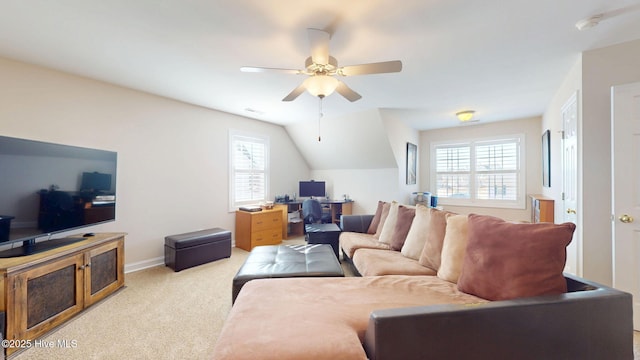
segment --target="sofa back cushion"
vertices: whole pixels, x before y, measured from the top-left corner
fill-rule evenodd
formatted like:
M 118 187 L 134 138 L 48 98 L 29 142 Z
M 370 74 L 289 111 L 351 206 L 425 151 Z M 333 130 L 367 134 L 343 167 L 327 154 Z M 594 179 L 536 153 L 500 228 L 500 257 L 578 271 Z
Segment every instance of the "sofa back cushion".
M 386 244 L 390 244 L 397 221 L 398 215 L 399 203 L 393 200 L 390 205 L 388 214 L 385 220 L 379 235 L 378 238 L 379 241 Z
M 389 213 L 391 205 L 392 204 L 388 202 L 384 202 L 386 203 L 383 203 L 382 208 L 379 225 L 378 223 L 376 232 L 374 233 L 374 237 L 378 240 L 381 233 Z
M 401 250 L 404 244 L 412 223 L 415 216 L 415 207 L 411 207 L 400 205 L 398 209 L 398 214 L 396 223 L 390 243 L 390 247 L 392 250 L 399 251 Z
M 385 202 L 381 201 L 378 201 L 378 203 L 376 211 L 367 231 L 368 234 L 375 234 L 378 228 L 382 214 L 383 208 Z
M 446 230 L 442 250 L 440 267 L 437 272 L 437 276 L 450 282 L 457 283 L 460 275 L 467 246 L 468 228 L 468 219 L 467 215 L 449 215 L 446 219 Z
M 401 249 L 401 253 L 406 257 L 411 258 L 415 260 L 419 259 L 426 240 L 426 234 L 429 230 L 430 213 L 430 209 L 421 204 L 417 204 L 415 211 L 415 215 L 404 243 Z
M 502 300 L 551 294 L 559 294 L 568 291 L 563 272 L 566 260 L 566 247 L 571 241 L 576 225 L 572 223 L 557 224 L 547 223 L 539 223 L 533 224 L 508 222 L 495 217 L 471 214 L 468 218 L 468 241 L 462 269 L 458 282 L 458 290 L 489 300 Z
M 442 248 L 446 230 L 446 218 L 453 213 L 433 208 L 429 208 L 430 214 L 428 229 L 424 235 L 426 239 L 425 243 L 418 260 L 421 265 L 425 266 L 437 271 L 440 268 Z

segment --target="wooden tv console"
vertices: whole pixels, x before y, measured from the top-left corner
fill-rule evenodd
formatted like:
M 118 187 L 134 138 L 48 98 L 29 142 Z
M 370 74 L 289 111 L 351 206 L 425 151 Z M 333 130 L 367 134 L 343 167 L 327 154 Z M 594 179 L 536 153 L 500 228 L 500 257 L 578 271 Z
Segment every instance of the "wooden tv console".
M 124 286 L 124 233 L 98 233 L 81 241 L 32 255 L 0 259 L 0 300 L 0 311 L 5 312 L 6 322 L 3 345 L 8 356 L 22 349 L 34 347 L 36 339 L 65 322 L 88 307 L 104 298 Z

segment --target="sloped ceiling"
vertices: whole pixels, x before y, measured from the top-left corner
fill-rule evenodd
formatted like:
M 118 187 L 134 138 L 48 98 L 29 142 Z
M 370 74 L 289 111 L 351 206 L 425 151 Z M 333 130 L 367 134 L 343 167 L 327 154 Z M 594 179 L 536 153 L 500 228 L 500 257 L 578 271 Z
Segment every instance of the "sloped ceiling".
M 363 169 L 398 168 L 384 124 L 379 111 L 375 109 L 342 116 L 330 117 L 325 117 L 318 121 L 312 121 L 302 122 L 286 126 L 285 128 L 312 170 L 344 169 Z M 317 141 L 320 134 L 321 141 Z

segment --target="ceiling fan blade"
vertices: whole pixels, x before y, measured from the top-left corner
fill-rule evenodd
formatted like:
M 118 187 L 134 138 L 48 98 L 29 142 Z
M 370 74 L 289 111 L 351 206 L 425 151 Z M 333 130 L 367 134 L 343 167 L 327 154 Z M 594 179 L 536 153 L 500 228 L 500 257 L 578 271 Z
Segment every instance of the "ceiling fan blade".
M 402 61 L 396 60 L 392 61 L 373 63 L 356 65 L 346 66 L 338 69 L 337 74 L 344 76 L 349 76 L 371 74 L 387 73 L 400 72 L 402 69 Z
M 337 86 L 335 90 L 337 92 L 348 100 L 352 102 L 359 100 L 362 96 L 350 88 L 343 82 L 339 81 Z
M 282 100 L 282 101 L 286 101 L 286 102 L 295 100 L 298 96 L 302 94 L 306 89 L 306 88 L 303 82 L 302 84 L 301 84 L 297 87 Z
M 311 57 L 314 63 L 319 64 L 328 64 L 329 60 L 329 46 L 330 34 L 323 30 L 318 29 L 308 28 L 308 35 L 310 44 L 311 52 Z
M 251 67 L 245 66 L 240 68 L 241 71 L 244 72 L 263 73 L 261 72 L 275 72 L 293 74 L 303 74 L 305 73 L 301 70 L 291 69 L 277 68 L 255 67 Z

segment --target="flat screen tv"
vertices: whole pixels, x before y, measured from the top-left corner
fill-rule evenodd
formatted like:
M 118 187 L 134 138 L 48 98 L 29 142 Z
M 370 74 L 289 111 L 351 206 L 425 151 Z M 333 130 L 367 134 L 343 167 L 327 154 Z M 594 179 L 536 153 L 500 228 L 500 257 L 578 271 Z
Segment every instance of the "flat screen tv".
M 325 181 L 316 181 L 310 180 L 312 181 L 299 181 L 299 197 L 325 197 L 326 193 Z
M 6 257 L 27 255 L 84 239 L 83 237 L 50 240 L 54 234 L 115 220 L 117 152 L 108 151 L 0 136 L 0 257 Z

